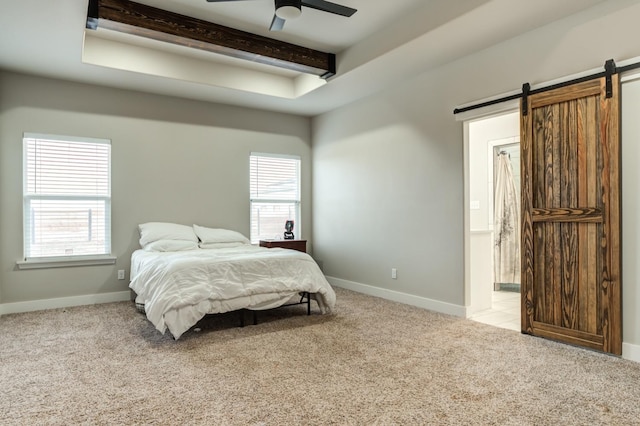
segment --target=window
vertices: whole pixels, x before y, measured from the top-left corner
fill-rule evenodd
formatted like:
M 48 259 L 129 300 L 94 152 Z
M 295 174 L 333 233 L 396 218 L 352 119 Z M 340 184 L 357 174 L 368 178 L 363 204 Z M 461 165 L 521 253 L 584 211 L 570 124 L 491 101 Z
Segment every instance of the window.
M 256 243 L 261 239 L 270 239 L 283 238 L 285 224 L 286 220 L 294 220 L 294 234 L 300 238 L 301 233 L 300 214 L 300 157 L 292 156 L 252 153 L 250 157 L 250 193 L 251 215 L 251 242 Z
M 111 256 L 111 234 L 110 141 L 106 140 L 31 134 L 25 134 L 23 140 L 24 157 L 23 178 L 23 211 L 24 253 L 25 261 L 60 260 L 77 260 L 83 257 Z

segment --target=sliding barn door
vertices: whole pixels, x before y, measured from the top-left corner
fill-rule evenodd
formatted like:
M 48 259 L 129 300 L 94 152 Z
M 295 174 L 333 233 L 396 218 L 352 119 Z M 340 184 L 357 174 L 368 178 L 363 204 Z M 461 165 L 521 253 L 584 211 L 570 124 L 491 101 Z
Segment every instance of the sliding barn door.
M 522 332 L 610 353 L 621 354 L 621 294 L 619 128 L 619 91 L 618 76 L 614 73 L 609 84 L 610 97 L 606 97 L 607 83 L 604 77 L 528 96 L 521 109 L 522 183 Z

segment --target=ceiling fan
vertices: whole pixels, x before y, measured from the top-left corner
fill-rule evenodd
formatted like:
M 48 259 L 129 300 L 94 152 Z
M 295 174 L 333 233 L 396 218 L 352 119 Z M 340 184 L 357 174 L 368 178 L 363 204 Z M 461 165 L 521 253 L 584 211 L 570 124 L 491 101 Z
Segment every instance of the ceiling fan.
M 294 19 L 300 16 L 302 12 L 302 6 L 309 7 L 318 10 L 347 17 L 351 16 L 358 10 L 323 0 L 274 0 L 275 6 L 275 12 L 270 27 L 270 31 L 278 31 L 282 30 L 287 19 Z M 244 0 L 207 0 L 207 2 L 218 2 L 241 1 Z

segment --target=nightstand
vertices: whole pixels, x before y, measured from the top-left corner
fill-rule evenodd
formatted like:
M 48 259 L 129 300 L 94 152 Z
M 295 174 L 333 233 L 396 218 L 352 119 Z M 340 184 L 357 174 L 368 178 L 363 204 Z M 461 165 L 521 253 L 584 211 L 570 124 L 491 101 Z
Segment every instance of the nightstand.
M 295 250 L 300 251 L 306 253 L 306 240 L 260 240 L 258 244 L 262 247 L 271 248 L 282 248 Z

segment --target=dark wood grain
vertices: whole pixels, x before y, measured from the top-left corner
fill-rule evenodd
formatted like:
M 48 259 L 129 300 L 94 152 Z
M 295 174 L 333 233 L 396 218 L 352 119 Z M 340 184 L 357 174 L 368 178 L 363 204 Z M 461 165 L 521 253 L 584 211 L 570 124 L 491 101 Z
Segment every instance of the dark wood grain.
M 532 110 L 532 114 L 535 118 L 535 126 L 532 136 L 532 144 L 534 157 L 532 166 L 535 173 L 535 179 L 533 183 L 534 188 L 535 201 L 531 206 L 529 213 L 532 221 L 535 208 L 540 206 L 547 207 L 546 197 L 545 178 L 546 165 L 545 160 L 545 146 L 544 142 L 545 126 L 545 118 L 544 109 L 540 109 Z M 535 314 L 534 319 L 537 321 L 544 321 L 546 309 L 545 287 L 544 283 L 545 277 L 546 253 L 545 240 L 546 230 L 544 224 L 535 226 L 535 234 L 533 258 L 534 267 L 533 294 L 535 302 L 534 310 Z
M 561 253 L 559 229 L 554 223 L 545 224 L 544 240 L 546 247 L 544 263 L 545 267 L 545 275 L 543 283 L 544 289 L 545 308 L 543 321 L 552 325 L 561 326 L 561 270 L 560 257 Z M 558 104 L 550 104 L 540 108 L 544 113 L 544 129 L 543 138 L 545 157 L 545 204 L 547 208 L 560 208 L 560 190 L 559 145 L 555 142 L 559 139 L 556 134 L 558 130 Z
M 592 208 L 579 208 L 562 207 L 558 208 L 535 208 L 532 212 L 532 220 L 535 222 L 575 222 L 598 223 L 603 221 L 602 210 L 594 207 Z
M 622 236 L 621 229 L 622 203 L 621 196 L 622 192 L 620 130 L 620 87 L 619 74 L 611 75 L 613 92 L 608 101 L 607 112 L 608 139 L 610 143 L 609 151 L 610 165 L 610 186 L 611 190 L 609 194 L 610 211 L 609 222 L 610 226 L 609 247 L 611 253 L 609 303 L 611 309 L 609 313 L 610 330 L 614 330 L 606 338 L 608 345 L 605 350 L 614 353 L 621 354 L 622 342 L 622 333 L 617 331 L 622 330 L 622 317 L 621 313 L 622 297 L 622 267 L 620 254 L 622 250 Z
M 520 126 L 521 140 L 521 213 L 522 217 L 521 226 L 521 332 L 529 334 L 533 334 L 534 310 L 534 297 L 533 293 L 534 287 L 534 231 L 531 213 L 534 200 L 533 184 L 536 174 L 536 170 L 533 166 L 533 118 L 530 110 L 525 110 L 521 100 Z
M 553 154 L 552 159 L 553 193 L 552 208 L 561 208 L 562 187 L 561 183 L 563 168 L 561 153 L 561 147 L 564 142 L 561 137 L 562 126 L 563 124 L 561 113 L 561 109 L 562 103 L 558 103 L 549 106 L 551 117 L 552 127 L 549 135 Z M 552 289 L 553 293 L 553 323 L 559 326 L 562 325 L 563 317 L 564 292 L 563 287 L 563 272 L 564 268 L 562 256 L 563 252 L 562 243 L 562 224 L 558 222 L 554 222 L 547 225 L 551 229 L 554 249 L 550 257 L 553 259 L 554 269 Z
M 579 295 L 581 284 L 577 279 L 578 257 L 578 224 L 574 221 L 560 223 L 560 229 L 562 268 L 562 326 L 571 329 L 576 329 L 578 323 L 581 316 Z M 576 100 L 560 103 L 560 140 L 565 142 L 560 144 L 560 175 L 561 185 L 560 199 L 561 205 L 574 209 L 577 205 L 577 111 Z
M 622 344 L 621 334 L 616 333 L 621 327 L 620 307 L 621 301 L 621 280 L 620 257 L 611 254 L 620 252 L 620 204 L 619 135 L 619 116 L 618 75 L 614 75 L 612 79 L 614 96 L 607 98 L 604 78 L 601 82 L 599 134 L 601 139 L 602 153 L 601 183 L 603 208 L 605 220 L 602 226 L 601 252 L 602 288 L 600 305 L 602 332 L 606 352 L 615 352 Z
M 598 335 L 597 326 L 599 320 L 597 298 L 597 286 L 596 271 L 598 270 L 596 249 L 598 225 L 603 221 L 602 209 L 594 207 L 592 213 L 595 220 L 589 223 L 583 219 L 578 227 L 578 276 L 576 282 L 580 304 L 579 316 L 576 328 L 585 332 Z M 596 121 L 595 96 L 589 96 L 576 99 L 576 114 L 578 162 L 577 167 L 577 199 L 578 205 L 585 205 L 596 206 L 597 194 L 595 180 L 597 149 L 597 130 Z
M 523 301 L 523 332 L 620 355 L 621 351 L 620 214 L 619 82 L 615 74 L 613 79 L 614 93 L 612 98 L 605 97 L 605 79 L 596 79 L 530 96 L 528 114 L 521 117 L 521 129 L 523 189 L 522 281 Z
M 102 28 L 220 54 L 315 75 L 328 77 L 335 74 L 335 55 L 311 49 L 219 25 L 213 23 L 126 0 L 90 0 L 87 21 L 87 28 Z M 95 15 L 95 4 L 97 4 L 97 17 L 89 15 Z
M 588 81 L 582 82 L 563 88 L 539 93 L 540 94 L 531 95 L 530 100 L 533 109 L 541 108 L 546 106 L 553 105 L 572 99 L 578 99 L 590 96 L 600 96 L 600 89 L 598 85 L 593 83 L 594 79 Z M 571 95 L 567 96 L 567 90 L 563 90 L 569 87 Z
M 538 336 L 545 337 L 550 339 L 563 341 L 567 343 L 581 346 L 597 350 L 602 350 L 604 340 L 603 336 L 584 332 L 577 330 L 568 329 L 564 327 L 560 327 L 540 322 L 535 322 L 534 327 Z

